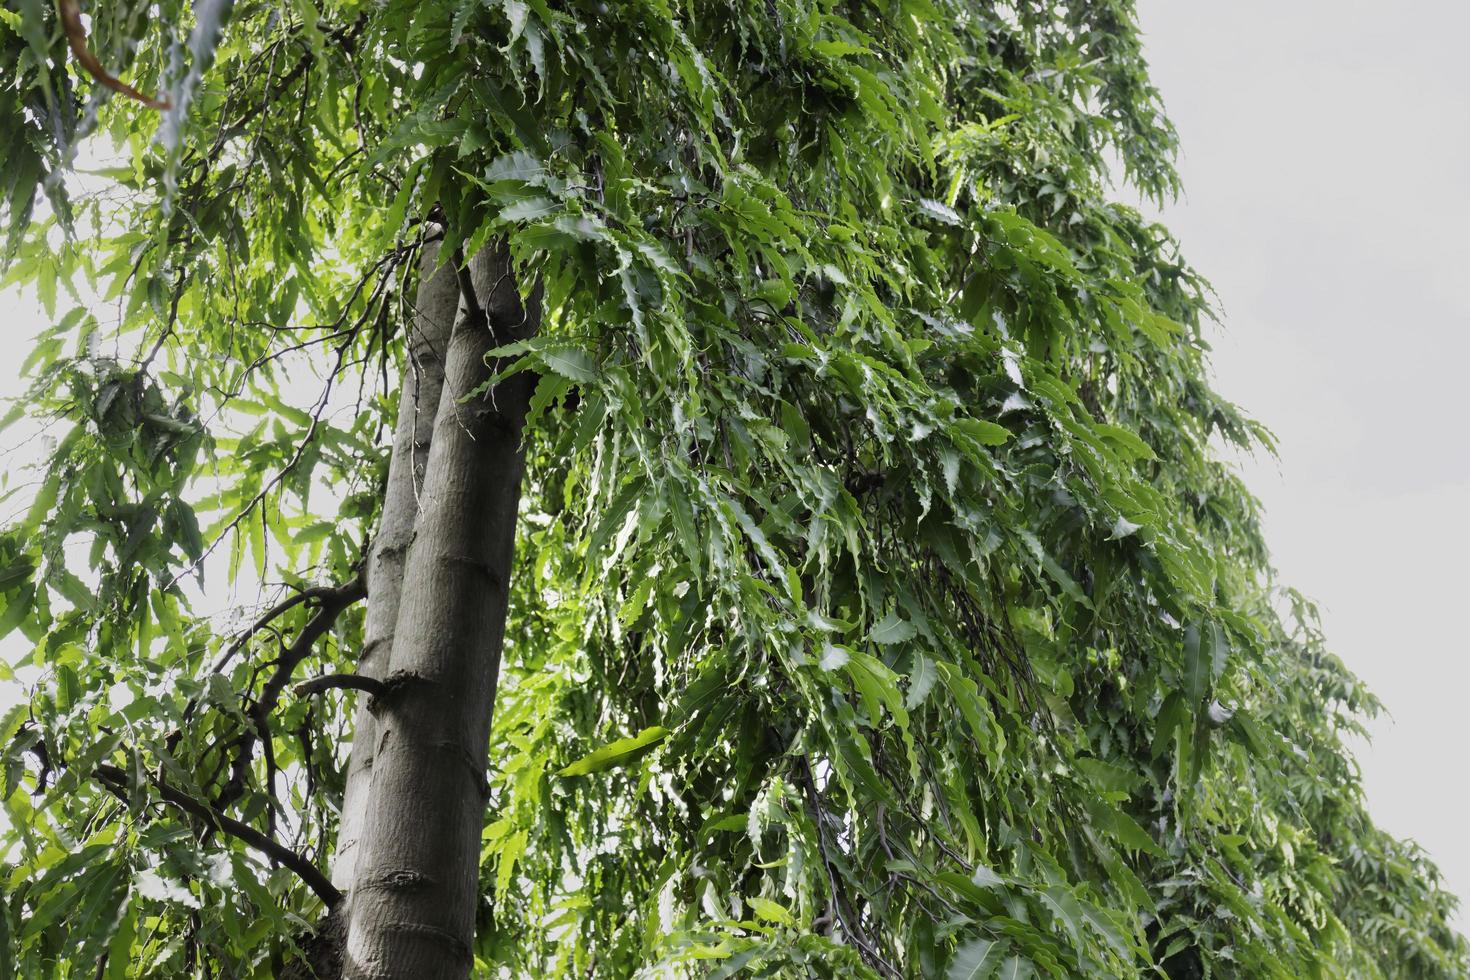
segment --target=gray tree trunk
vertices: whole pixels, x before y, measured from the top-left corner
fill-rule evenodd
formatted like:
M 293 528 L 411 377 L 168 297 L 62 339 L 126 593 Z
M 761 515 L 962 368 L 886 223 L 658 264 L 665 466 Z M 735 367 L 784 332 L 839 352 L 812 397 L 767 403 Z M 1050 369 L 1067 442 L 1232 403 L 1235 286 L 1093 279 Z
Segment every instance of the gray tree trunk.
M 419 510 L 419 499 L 444 380 L 444 358 L 460 300 L 459 284 L 452 263 L 436 270 L 440 245 L 431 242 L 422 252 L 415 313 L 406 342 L 398 413 L 381 516 L 367 565 L 368 602 L 364 630 L 364 644 L 355 673 L 375 679 L 381 677 L 390 658 L 398 617 L 404 567 Z M 337 842 L 331 868 L 332 883 L 350 898 L 373 766 L 375 722 L 366 697 L 359 698 Z
M 472 962 L 481 835 L 486 800 L 488 739 L 505 625 L 512 554 L 524 461 L 522 429 L 535 378 L 523 372 L 502 380 L 486 393 L 469 396 L 504 365 L 486 361 L 489 349 L 536 332 L 541 304 L 536 295 L 523 307 L 505 247 L 491 244 L 470 263 L 473 298 L 453 330 L 448 350 L 444 387 L 426 472 L 417 527 L 405 570 L 396 634 L 383 692 L 373 699 L 377 734 L 369 810 L 359 850 L 342 975 L 355 980 L 458 980 L 468 977 Z

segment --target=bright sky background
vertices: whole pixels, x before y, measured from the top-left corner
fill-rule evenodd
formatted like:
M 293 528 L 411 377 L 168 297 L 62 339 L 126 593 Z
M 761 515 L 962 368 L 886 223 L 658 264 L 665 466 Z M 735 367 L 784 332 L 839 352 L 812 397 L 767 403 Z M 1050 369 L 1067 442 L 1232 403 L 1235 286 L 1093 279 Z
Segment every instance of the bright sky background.
M 1465 753 L 1470 744 L 1470 642 L 1459 615 L 1470 603 L 1470 298 L 1465 271 L 1470 265 L 1470 180 L 1470 110 L 1465 99 L 1464 40 L 1470 36 L 1470 4 L 1440 0 L 1229 0 L 1138 0 L 1153 76 L 1181 136 L 1186 199 L 1163 212 L 1190 260 L 1216 286 L 1225 317 L 1213 357 L 1218 388 L 1278 433 L 1281 461 L 1246 461 L 1245 478 L 1265 505 L 1267 537 L 1283 579 L 1322 602 L 1327 637 L 1343 660 L 1372 686 L 1394 715 L 1373 725 L 1374 743 L 1359 752 L 1371 810 L 1391 833 L 1416 839 L 1439 863 L 1453 892 L 1470 898 L 1470 790 Z
M 1453 891 L 1470 897 L 1470 781 L 1466 777 L 1470 644 L 1458 615 L 1467 606 L 1470 554 L 1470 296 L 1463 270 L 1470 267 L 1469 110 L 1463 96 L 1463 39 L 1470 36 L 1470 4 L 1421 0 L 1390 4 L 1360 0 L 1232 0 L 1226 3 L 1139 0 L 1155 80 L 1181 133 L 1187 199 L 1165 209 L 1164 219 L 1181 238 L 1190 259 L 1217 286 L 1224 315 L 1214 359 L 1219 388 L 1280 435 L 1282 461 L 1246 460 L 1246 477 L 1267 508 L 1267 535 L 1284 579 L 1322 602 L 1328 637 L 1348 665 L 1368 681 L 1394 715 L 1373 725 L 1374 742 L 1360 752 L 1371 808 L 1387 830 L 1417 839 L 1439 862 Z M 41 324 L 32 303 L 0 292 L 0 336 L 11 346 L 0 364 L 0 396 L 16 393 L 20 349 Z M 0 436 L 0 447 L 15 446 L 18 427 Z M 24 653 L 26 644 L 6 642 L 0 654 Z

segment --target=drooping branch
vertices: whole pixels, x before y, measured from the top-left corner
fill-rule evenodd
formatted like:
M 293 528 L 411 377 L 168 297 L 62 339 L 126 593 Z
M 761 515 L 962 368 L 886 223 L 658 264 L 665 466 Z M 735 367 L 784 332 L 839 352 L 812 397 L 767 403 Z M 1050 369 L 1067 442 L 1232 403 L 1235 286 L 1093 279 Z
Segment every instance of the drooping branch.
M 228 141 L 241 134 L 254 119 L 277 100 L 272 93 L 280 93 L 305 76 L 308 70 L 316 61 L 315 49 L 309 48 L 288 71 L 279 77 L 266 80 L 267 97 L 253 102 L 242 110 L 241 115 L 228 125 L 222 124 L 206 156 L 207 160 L 214 160 Z M 370 17 L 365 10 L 354 22 L 322 30 L 322 38 L 337 45 L 345 56 L 351 57 Z
M 344 365 L 346 353 L 353 340 L 348 337 L 336 350 L 336 363 L 328 375 L 320 395 L 310 411 L 310 423 L 289 460 L 273 475 L 204 548 L 196 558 L 174 575 L 165 588 L 171 588 L 186 576 L 196 571 L 230 533 L 237 531 L 243 521 L 253 513 L 257 507 L 265 504 L 270 494 L 280 487 L 304 458 L 316 435 L 329 402 L 333 387 Z
M 86 31 L 81 19 L 80 7 L 76 0 L 59 0 L 57 7 L 62 26 L 70 48 L 77 60 L 88 73 L 103 86 L 126 96 L 152 109 L 162 111 L 172 108 L 170 101 L 147 95 L 118 79 L 107 70 L 90 50 Z
M 293 872 L 330 908 L 336 907 L 343 894 L 332 885 L 326 875 L 304 856 L 281 844 L 257 829 L 224 814 L 156 778 L 150 781 L 164 801 L 203 821 L 213 828 L 234 838 L 259 851 Z M 127 775 L 121 768 L 101 764 L 94 772 L 95 777 L 112 792 L 125 796 L 129 784 Z
M 810 759 L 802 756 L 804 770 L 802 782 L 818 835 L 819 852 L 828 880 L 833 910 L 847 937 L 856 947 L 864 959 L 880 974 L 895 978 L 901 976 L 900 972 L 884 958 L 854 923 L 860 924 L 860 915 L 852 910 L 844 911 L 845 904 L 843 890 L 832 867 L 824 824 L 826 814 L 820 803 Z

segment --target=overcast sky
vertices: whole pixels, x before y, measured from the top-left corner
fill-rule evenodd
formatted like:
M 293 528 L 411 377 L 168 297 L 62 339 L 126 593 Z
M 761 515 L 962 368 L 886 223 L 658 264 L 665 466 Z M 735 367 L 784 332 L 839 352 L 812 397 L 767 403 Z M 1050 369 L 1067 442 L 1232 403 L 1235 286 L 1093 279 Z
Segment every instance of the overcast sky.
M 1218 388 L 1278 434 L 1281 459 L 1245 463 L 1246 478 L 1267 509 L 1266 532 L 1283 579 L 1322 602 L 1328 638 L 1339 655 L 1384 699 L 1393 717 L 1373 725 L 1374 742 L 1359 752 L 1371 810 L 1388 831 L 1418 840 L 1439 862 L 1453 891 L 1470 897 L 1470 766 L 1466 762 L 1470 655 L 1463 613 L 1470 608 L 1470 407 L 1469 181 L 1470 115 L 1463 74 L 1470 3 L 1363 0 L 1139 0 L 1139 15 L 1154 76 L 1181 137 L 1186 198 L 1163 212 L 1190 259 L 1216 287 L 1225 316 L 1214 359 Z

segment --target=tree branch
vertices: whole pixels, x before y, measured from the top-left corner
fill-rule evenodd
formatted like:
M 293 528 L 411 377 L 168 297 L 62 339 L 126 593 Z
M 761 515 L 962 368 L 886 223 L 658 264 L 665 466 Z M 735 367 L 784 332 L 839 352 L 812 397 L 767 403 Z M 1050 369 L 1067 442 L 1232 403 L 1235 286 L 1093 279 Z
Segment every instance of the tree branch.
M 273 621 L 300 604 L 314 600 L 327 601 L 339 593 L 345 587 L 335 586 L 318 586 L 301 590 L 286 598 L 265 612 L 233 642 L 224 655 L 220 657 L 212 667 L 212 673 L 222 673 L 250 639 L 263 630 Z
M 469 322 L 476 324 L 487 323 L 485 311 L 478 298 L 467 262 L 462 249 L 456 249 L 451 260 L 455 263 L 456 275 Z
M 256 741 L 271 738 L 269 719 L 297 666 L 309 655 L 317 641 L 331 629 L 342 611 L 366 596 L 364 578 L 360 574 L 345 585 L 325 591 L 318 596 L 320 606 L 290 646 L 283 649 L 273 672 L 262 688 L 261 695 L 249 711 L 250 727 L 242 736 L 242 742 L 234 761 L 229 779 L 216 798 L 215 805 L 223 808 L 238 799 L 244 792 L 247 772 L 253 757 Z
M 241 116 L 227 127 L 222 125 L 207 156 L 211 160 L 217 155 L 227 141 L 242 133 L 253 119 L 279 98 L 271 96 L 272 91 L 279 93 L 302 77 L 315 61 L 314 53 L 309 50 L 280 78 L 268 78 L 265 83 L 267 97 L 243 110 Z M 344 53 L 351 56 L 369 19 L 368 12 L 364 11 L 353 23 L 322 31 L 324 38 L 338 44 Z
M 805 771 L 804 785 L 817 831 L 820 856 L 826 871 L 831 893 L 833 910 L 847 938 L 858 950 L 860 955 L 881 974 L 896 978 L 902 975 L 892 966 L 853 924 L 844 910 L 843 891 L 832 868 L 832 863 L 828 855 L 824 822 L 826 817 L 818 799 L 814 775 L 809 757 L 801 756 Z M 854 917 L 860 922 L 860 913 L 854 913 Z
M 161 111 L 172 107 L 168 100 L 147 95 L 118 79 L 107 70 L 90 50 L 85 28 L 82 22 L 79 4 L 74 0 L 60 0 L 57 6 L 59 17 L 70 48 L 77 60 L 88 73 L 103 86 L 126 96 L 150 108 Z
M 315 601 L 324 604 L 355 588 L 362 589 L 365 595 L 365 587 L 360 576 L 343 586 L 317 586 L 303 589 L 277 603 L 261 615 L 243 632 L 237 636 L 225 653 L 218 658 L 211 668 L 212 673 L 222 673 L 252 638 L 270 626 L 272 622 L 304 603 Z M 189 723 L 200 702 L 198 697 L 190 699 L 184 708 L 182 719 L 185 724 Z M 173 753 L 183 735 L 182 728 L 171 733 L 166 741 L 168 752 Z
M 275 670 L 262 689 L 261 696 L 254 710 L 261 713 L 268 712 L 276 706 L 295 669 L 310 653 L 316 642 L 333 627 L 338 616 L 346 609 L 366 596 L 364 579 L 359 575 L 350 582 L 321 596 L 319 609 L 290 646 L 283 650 Z
M 374 696 L 381 696 L 386 689 L 385 685 L 377 679 L 362 675 L 348 673 L 323 676 L 297 684 L 294 689 L 297 696 L 310 696 L 332 689 L 354 689 L 364 691 Z
M 261 852 L 295 873 L 331 909 L 341 901 L 342 894 L 313 863 L 297 852 L 279 843 L 253 827 L 232 818 L 157 779 L 150 781 L 165 801 L 204 821 L 214 828 Z M 100 765 L 93 774 L 111 791 L 125 796 L 129 778 L 122 769 L 109 765 Z

